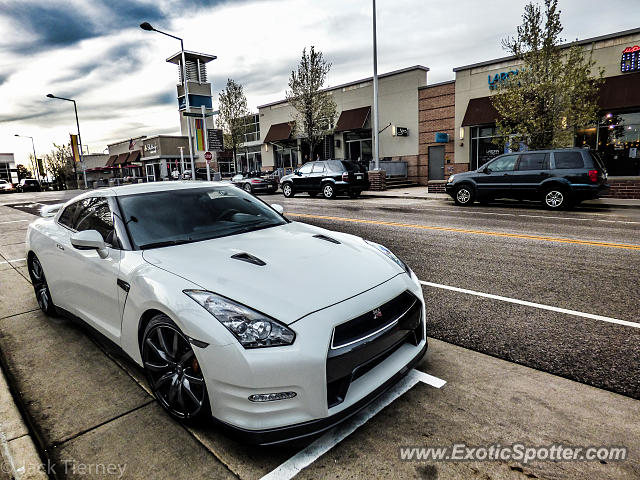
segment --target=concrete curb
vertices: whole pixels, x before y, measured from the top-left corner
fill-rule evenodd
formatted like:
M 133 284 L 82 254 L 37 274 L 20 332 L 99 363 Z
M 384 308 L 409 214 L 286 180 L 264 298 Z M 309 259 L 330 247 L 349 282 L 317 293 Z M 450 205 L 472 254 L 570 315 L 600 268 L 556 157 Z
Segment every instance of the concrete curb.
M 3 372 L 0 369 L 0 411 L 2 415 L 2 423 L 0 423 L 0 479 L 30 480 L 49 479 L 35 444 L 28 430 L 16 405 Z

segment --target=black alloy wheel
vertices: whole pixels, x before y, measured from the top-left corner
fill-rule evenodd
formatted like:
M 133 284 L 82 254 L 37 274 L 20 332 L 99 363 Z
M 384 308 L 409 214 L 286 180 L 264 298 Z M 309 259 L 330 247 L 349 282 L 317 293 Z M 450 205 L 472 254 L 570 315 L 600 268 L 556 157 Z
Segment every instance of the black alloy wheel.
M 28 269 L 38 304 L 41 310 L 46 314 L 51 316 L 55 315 L 56 311 L 49 289 L 44 272 L 43 268 L 35 253 L 28 258 Z
M 159 314 L 150 321 L 145 330 L 141 347 L 142 360 L 152 390 L 159 403 L 173 416 L 181 420 L 191 420 L 209 414 L 208 397 L 203 373 L 187 338 L 173 322 L 165 315 Z

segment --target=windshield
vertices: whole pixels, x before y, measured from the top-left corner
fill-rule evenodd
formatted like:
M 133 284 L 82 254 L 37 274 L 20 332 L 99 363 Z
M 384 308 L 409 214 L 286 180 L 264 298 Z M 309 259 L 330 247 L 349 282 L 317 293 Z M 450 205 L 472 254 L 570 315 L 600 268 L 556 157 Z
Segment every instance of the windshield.
M 180 189 L 146 193 L 117 197 L 124 220 L 134 245 L 141 249 L 153 248 L 205 240 L 286 224 L 286 220 L 265 204 L 249 194 L 233 186 L 209 186 L 201 188 Z

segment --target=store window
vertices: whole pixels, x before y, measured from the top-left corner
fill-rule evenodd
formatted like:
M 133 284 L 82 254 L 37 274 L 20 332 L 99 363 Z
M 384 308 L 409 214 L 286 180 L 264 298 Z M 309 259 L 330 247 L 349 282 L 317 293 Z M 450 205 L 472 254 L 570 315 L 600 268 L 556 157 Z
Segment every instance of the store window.
M 597 148 L 610 176 L 640 176 L 640 112 L 626 113 L 619 113 L 611 112 L 604 115 L 599 125 L 597 136 Z
M 346 159 L 368 163 L 373 158 L 372 151 L 372 147 L 371 130 L 365 129 L 367 130 L 362 130 L 346 132 L 344 133 L 345 153 Z
M 493 142 L 494 138 L 497 138 L 495 125 L 489 125 L 487 126 L 471 127 L 471 148 L 470 169 L 475 170 L 479 168 L 490 160 L 505 152 L 500 147 Z

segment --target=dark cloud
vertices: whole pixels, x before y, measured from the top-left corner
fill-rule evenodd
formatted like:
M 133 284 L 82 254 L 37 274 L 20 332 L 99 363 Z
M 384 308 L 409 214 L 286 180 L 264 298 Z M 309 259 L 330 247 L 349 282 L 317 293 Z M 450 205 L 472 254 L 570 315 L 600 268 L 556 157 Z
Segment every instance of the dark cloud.
M 93 12 L 71 7 L 68 3 L 49 3 L 45 4 L 26 2 L 6 1 L 0 2 L 0 15 L 10 22 L 34 37 L 36 39 L 21 41 L 13 38 L 11 44 L 4 44 L 19 54 L 33 53 L 71 45 L 83 40 L 106 35 L 127 28 L 136 28 L 143 20 L 152 22 L 167 18 L 161 9 L 152 3 L 129 0 L 107 0 L 103 2 L 93 4 Z
M 7 79 L 8 79 L 10 75 L 7 73 L 0 73 L 0 86 L 4 83 L 5 83 Z

